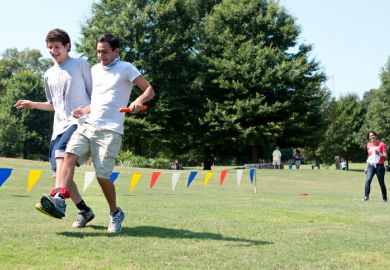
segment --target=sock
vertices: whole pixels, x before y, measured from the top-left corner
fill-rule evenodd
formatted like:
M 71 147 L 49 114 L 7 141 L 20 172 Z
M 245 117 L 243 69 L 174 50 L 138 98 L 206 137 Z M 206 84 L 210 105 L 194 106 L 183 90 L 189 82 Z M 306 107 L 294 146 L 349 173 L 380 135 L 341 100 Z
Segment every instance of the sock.
M 82 199 L 81 202 L 77 203 L 76 206 L 78 209 L 79 210 L 83 210 L 87 212 L 91 211 L 90 210 L 90 209 L 85 203 Z

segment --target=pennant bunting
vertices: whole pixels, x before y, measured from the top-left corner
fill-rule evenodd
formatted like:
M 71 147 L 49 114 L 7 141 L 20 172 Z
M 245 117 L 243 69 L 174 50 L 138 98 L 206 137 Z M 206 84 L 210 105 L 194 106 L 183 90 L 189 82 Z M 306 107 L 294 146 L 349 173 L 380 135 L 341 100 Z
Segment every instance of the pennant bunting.
M 204 183 L 204 187 L 206 187 L 213 174 L 213 171 L 208 171 L 205 176 Z
M 176 190 L 175 189 L 181 174 L 181 172 L 176 172 L 172 174 L 172 191 Z
M 89 172 L 85 172 L 84 183 L 83 191 L 84 193 L 93 181 L 95 178 L 95 172 L 91 172 L 93 171 Z
M 40 177 L 42 173 L 42 170 L 30 170 L 28 178 L 27 189 L 28 192 L 30 192 L 33 187 L 36 183 Z
M 191 171 L 190 175 L 189 176 L 187 184 L 187 187 L 188 189 L 194 179 L 196 177 L 197 173 L 196 171 Z
M 131 180 L 130 185 L 130 192 L 134 192 L 132 191 L 134 190 L 142 175 L 141 173 L 134 173 Z
M 11 174 L 13 169 L 9 168 L 0 168 L 0 187 L 2 186 L 4 182 L 8 179 Z
M 162 172 L 154 172 L 153 171 L 151 180 L 150 185 L 150 189 L 152 189 L 154 185 L 161 173 Z
M 255 168 L 251 168 L 249 172 L 250 174 L 250 180 L 253 185 L 254 176 L 256 171 L 256 169 Z
M 227 174 L 228 170 L 222 170 L 220 176 L 220 185 L 221 187 L 223 183 Z
M 238 170 L 236 171 L 237 183 L 237 187 L 238 187 L 240 186 L 241 178 L 242 180 L 243 170 Z
M 112 172 L 111 177 L 110 175 L 110 179 L 112 182 L 116 182 L 115 181 L 118 177 L 120 173 L 118 172 Z

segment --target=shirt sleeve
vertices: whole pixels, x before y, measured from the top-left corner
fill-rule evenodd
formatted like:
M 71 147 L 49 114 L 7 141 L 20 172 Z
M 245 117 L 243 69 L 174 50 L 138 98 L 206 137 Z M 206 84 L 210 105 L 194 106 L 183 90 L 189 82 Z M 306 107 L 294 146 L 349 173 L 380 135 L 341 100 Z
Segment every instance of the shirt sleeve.
M 128 76 L 129 81 L 132 82 L 138 77 L 142 74 L 140 72 L 133 64 L 129 63 Z
M 85 88 L 87 92 L 88 96 L 91 96 L 92 90 L 92 79 L 91 70 L 87 61 L 83 61 L 81 65 L 82 74 L 85 84 Z

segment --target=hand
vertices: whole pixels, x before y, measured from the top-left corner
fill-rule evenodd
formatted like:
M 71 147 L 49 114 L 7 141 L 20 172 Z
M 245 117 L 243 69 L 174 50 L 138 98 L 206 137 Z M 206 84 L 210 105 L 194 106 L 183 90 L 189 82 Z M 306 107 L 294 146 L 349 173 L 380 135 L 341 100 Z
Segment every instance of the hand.
M 131 113 L 137 113 L 141 111 L 141 106 L 142 108 L 143 104 L 137 101 L 132 102 L 129 106 L 129 107 L 131 111 Z
M 26 108 L 30 109 L 34 109 L 34 105 L 32 101 L 28 100 L 18 100 L 13 106 L 18 109 Z
M 72 116 L 77 119 L 78 119 L 82 117 L 89 112 L 86 112 L 85 107 L 80 107 L 78 108 L 73 110 L 72 112 Z

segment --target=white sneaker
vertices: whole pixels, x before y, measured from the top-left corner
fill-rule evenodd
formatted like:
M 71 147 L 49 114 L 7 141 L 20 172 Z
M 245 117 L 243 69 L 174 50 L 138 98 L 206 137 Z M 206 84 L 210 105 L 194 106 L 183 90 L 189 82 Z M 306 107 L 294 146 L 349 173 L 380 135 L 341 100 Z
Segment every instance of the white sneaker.
M 108 232 L 115 233 L 116 233 L 120 232 L 122 228 L 121 224 L 124 219 L 125 215 L 123 211 L 118 207 L 117 211 L 113 213 L 110 213 L 109 217 L 109 221 Z
M 91 208 L 89 208 L 89 211 L 81 210 L 78 211 L 78 214 L 75 222 L 73 222 L 72 227 L 75 228 L 82 228 L 86 226 L 86 224 L 92 220 L 93 220 L 94 216 L 94 214 Z

